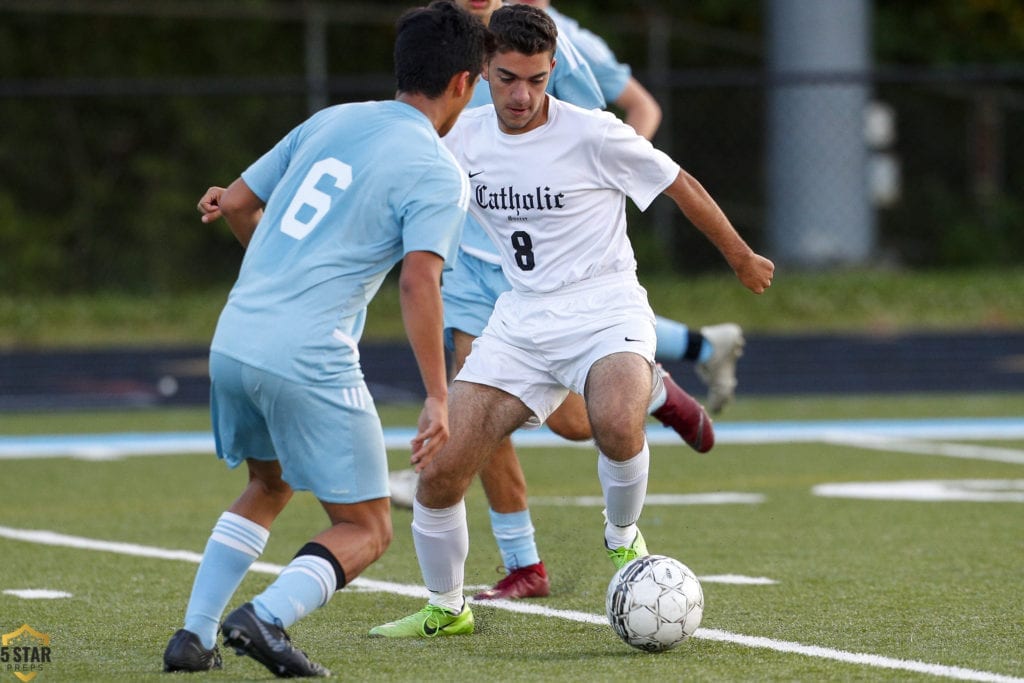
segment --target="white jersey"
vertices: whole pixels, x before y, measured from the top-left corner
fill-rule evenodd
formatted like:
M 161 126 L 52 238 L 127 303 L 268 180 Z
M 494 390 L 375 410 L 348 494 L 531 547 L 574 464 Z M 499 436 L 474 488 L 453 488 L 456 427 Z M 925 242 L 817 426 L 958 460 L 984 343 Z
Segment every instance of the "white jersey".
M 581 281 L 617 272 L 636 271 L 636 262 L 626 231 L 625 199 L 627 195 L 642 211 L 675 180 L 681 167 L 611 113 L 580 108 L 549 96 L 548 122 L 526 133 L 510 135 L 500 131 L 493 105 L 464 112 L 444 141 L 469 176 L 472 189 L 469 210 L 499 249 L 503 271 L 515 290 L 526 292 L 550 292 Z

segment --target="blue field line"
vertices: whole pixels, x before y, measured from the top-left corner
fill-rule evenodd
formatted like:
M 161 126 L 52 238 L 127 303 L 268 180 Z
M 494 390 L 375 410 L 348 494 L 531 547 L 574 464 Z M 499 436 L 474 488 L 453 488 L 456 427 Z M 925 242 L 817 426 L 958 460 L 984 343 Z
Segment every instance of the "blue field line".
M 1024 417 L 921 419 L 740 422 L 725 422 L 716 425 L 716 444 L 761 444 L 829 441 L 846 436 L 866 436 L 912 439 L 1013 440 L 1024 439 Z M 91 434 L 0 436 L 0 459 L 24 459 L 58 457 L 74 457 L 99 460 L 130 455 L 156 455 L 206 453 L 214 453 L 214 441 L 210 432 L 127 432 Z M 518 447 L 574 446 L 592 449 L 591 442 L 568 442 L 545 428 L 521 430 L 512 437 Z M 385 443 L 390 450 L 407 450 L 415 431 L 410 428 L 385 428 Z M 653 425 L 648 429 L 648 440 L 653 445 L 681 445 L 680 439 L 672 430 Z

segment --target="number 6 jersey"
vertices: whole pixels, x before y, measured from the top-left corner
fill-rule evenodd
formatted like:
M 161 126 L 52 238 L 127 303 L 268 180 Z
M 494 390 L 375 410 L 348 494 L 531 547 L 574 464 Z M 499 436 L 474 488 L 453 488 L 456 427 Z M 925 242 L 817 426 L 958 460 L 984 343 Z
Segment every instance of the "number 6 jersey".
M 636 270 L 636 263 L 626 230 L 625 200 L 628 195 L 642 211 L 677 178 L 680 168 L 674 161 L 609 112 L 583 109 L 548 96 L 549 106 L 547 123 L 525 133 L 509 135 L 501 131 L 493 105 L 465 111 L 444 140 L 468 175 L 471 186 L 469 212 L 479 222 L 501 253 L 502 269 L 515 290 L 529 292 L 549 292 L 574 283 L 610 273 Z
M 334 382 L 345 385 L 360 379 L 357 344 L 362 332 L 366 307 L 392 266 L 409 251 L 431 251 L 450 263 L 457 253 L 468 193 L 468 180 L 439 138 L 430 121 L 412 106 L 396 101 L 343 104 L 323 110 L 293 130 L 241 175 L 253 193 L 266 203 L 264 213 L 248 247 L 237 280 L 219 320 L 211 349 L 281 376 L 302 382 Z

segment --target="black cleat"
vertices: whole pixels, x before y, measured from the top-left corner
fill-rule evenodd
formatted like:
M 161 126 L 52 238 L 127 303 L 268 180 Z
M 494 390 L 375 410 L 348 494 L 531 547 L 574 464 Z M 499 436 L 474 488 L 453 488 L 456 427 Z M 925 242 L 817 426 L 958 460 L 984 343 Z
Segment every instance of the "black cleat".
M 331 672 L 321 665 L 311 661 L 306 654 L 292 645 L 289 637 L 282 627 L 264 621 L 258 618 L 251 603 L 246 603 L 228 615 L 221 627 L 225 645 L 233 648 L 237 655 L 246 655 L 261 663 L 276 676 L 284 678 L 297 677 L 329 677 Z
M 163 657 L 165 672 L 192 672 L 205 671 L 222 668 L 222 660 L 219 649 L 215 646 L 208 650 L 202 644 L 198 636 L 190 631 L 180 628 L 172 637 L 168 644 Z

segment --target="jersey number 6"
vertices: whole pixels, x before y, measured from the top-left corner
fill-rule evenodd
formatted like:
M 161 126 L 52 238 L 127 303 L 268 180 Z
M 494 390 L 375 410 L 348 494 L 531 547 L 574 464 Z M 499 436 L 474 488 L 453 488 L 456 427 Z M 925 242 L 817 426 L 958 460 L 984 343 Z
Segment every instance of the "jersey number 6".
M 331 196 L 315 187 L 325 175 L 333 178 L 335 187 L 344 191 L 352 182 L 352 171 L 349 165 L 333 157 L 328 157 L 317 162 L 312 166 L 296 193 L 282 219 L 281 228 L 282 232 L 296 239 L 302 239 L 312 232 L 330 209 Z

